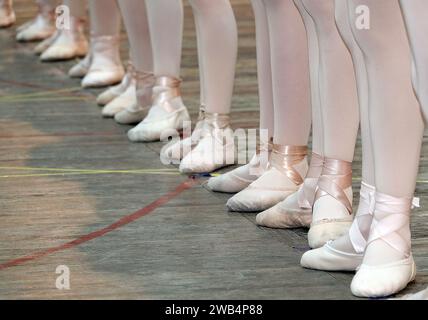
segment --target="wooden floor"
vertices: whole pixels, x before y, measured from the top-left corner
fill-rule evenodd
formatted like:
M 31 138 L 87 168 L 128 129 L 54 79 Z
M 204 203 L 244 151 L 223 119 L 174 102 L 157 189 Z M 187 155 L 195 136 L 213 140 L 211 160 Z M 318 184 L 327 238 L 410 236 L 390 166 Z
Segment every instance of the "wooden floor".
M 15 43 L 13 29 L 0 31 L 0 299 L 50 298 L 215 299 L 353 299 L 349 289 L 352 274 L 320 272 L 302 269 L 299 265 L 300 256 L 307 248 L 306 230 L 272 230 L 256 226 L 254 214 L 228 213 L 224 206 L 228 196 L 209 192 L 203 187 L 204 177 L 193 180 L 178 174 L 175 167 L 165 167 L 159 163 L 160 143 L 140 144 L 130 143 L 125 134 L 130 127 L 117 125 L 111 120 L 102 119 L 95 98 L 98 91 L 81 91 L 78 81 L 69 79 L 65 73 L 74 62 L 43 64 L 30 52 L 34 45 Z M 233 5 L 239 22 L 240 48 L 232 116 L 235 127 L 254 128 L 258 123 L 254 25 L 251 9 L 247 0 L 234 0 Z M 427 202 L 428 164 L 424 156 L 417 191 L 422 198 L 422 208 L 413 214 L 413 248 L 419 271 L 416 280 L 404 293 L 413 292 L 428 286 L 428 215 L 424 206 Z M 197 115 L 199 93 L 193 23 L 190 10 L 187 6 L 183 58 L 184 97 L 193 117 Z M 57 275 L 55 271 L 60 264 L 70 268 L 71 290 L 58 290 L 55 285 Z M 35 9 L 31 0 L 15 0 L 19 24 L 34 15 Z M 354 165 L 356 190 L 358 189 L 361 161 L 359 144 Z M 127 45 L 124 34 L 123 57 L 126 58 Z M 423 155 L 428 154 L 426 142 Z

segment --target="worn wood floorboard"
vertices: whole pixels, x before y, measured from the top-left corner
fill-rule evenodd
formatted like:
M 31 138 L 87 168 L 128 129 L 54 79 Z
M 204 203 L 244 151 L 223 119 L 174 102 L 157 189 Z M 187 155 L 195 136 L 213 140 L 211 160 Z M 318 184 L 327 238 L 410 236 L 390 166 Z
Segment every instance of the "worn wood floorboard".
M 117 125 L 111 120 L 102 119 L 94 100 L 98 90 L 83 91 L 79 89 L 79 81 L 68 79 L 66 72 L 74 62 L 45 64 L 38 61 L 31 51 L 33 44 L 18 44 L 13 40 L 14 28 L 0 31 L 0 264 L 69 242 L 81 236 L 103 228 L 140 209 L 173 190 L 188 178 L 177 173 L 174 166 L 165 167 L 158 161 L 161 143 L 141 144 L 129 143 L 125 134 L 130 127 Z M 228 214 L 224 205 L 229 195 L 209 193 L 203 186 L 204 179 L 201 183 L 178 195 L 152 212 L 101 237 L 18 265 L 0 269 L 0 299 L 66 298 L 197 299 L 354 299 L 348 288 L 353 274 L 320 272 L 302 269 L 299 265 L 300 256 L 307 249 L 306 230 L 273 230 L 257 227 L 254 214 Z M 234 128 L 255 128 L 258 124 L 258 106 L 253 15 L 247 0 L 233 0 L 233 4 L 239 25 L 239 55 L 232 117 Z M 422 208 L 413 213 L 413 248 L 419 271 L 416 281 L 404 293 L 415 291 L 428 285 L 428 226 L 426 209 L 428 181 L 427 157 L 423 156 L 417 192 L 422 199 Z M 195 36 L 191 12 L 186 5 L 183 50 L 183 95 L 193 118 L 197 118 L 199 88 Z M 57 265 L 67 265 L 71 272 L 71 290 L 61 291 L 55 287 Z M 34 15 L 35 7 L 30 0 L 15 0 L 18 25 Z M 354 165 L 355 178 L 361 175 L 361 148 L 358 142 Z M 29 96 L 35 93 L 65 89 L 69 91 L 49 96 Z M 123 33 L 123 59 L 126 60 L 127 44 Z M 422 154 L 428 154 L 426 137 Z M 13 95 L 21 95 L 21 99 L 6 100 Z M 152 172 L 121 172 L 144 169 Z M 356 192 L 359 182 L 355 180 Z

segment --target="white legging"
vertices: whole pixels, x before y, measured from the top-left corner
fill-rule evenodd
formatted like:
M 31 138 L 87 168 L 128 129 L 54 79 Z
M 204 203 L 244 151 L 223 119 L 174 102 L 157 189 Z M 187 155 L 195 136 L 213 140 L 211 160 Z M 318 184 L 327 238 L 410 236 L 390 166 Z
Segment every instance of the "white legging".
M 152 43 L 154 72 L 156 76 L 167 76 L 179 78 L 180 72 L 182 44 L 183 22 L 183 6 L 181 0 L 146 0 L 146 5 L 150 31 L 150 35 Z
M 428 11 L 428 3 L 424 0 L 418 0 L 406 1 L 400 0 L 401 9 L 403 14 L 412 51 L 413 65 L 413 85 L 424 113 L 425 119 L 428 119 L 428 46 L 426 40 L 428 29 L 428 21 L 426 14 Z
M 228 114 L 230 111 L 233 89 L 238 44 L 236 23 L 232 8 L 229 0 L 189 0 L 192 7 L 195 18 L 195 22 L 197 33 L 198 53 L 201 83 L 201 102 L 205 107 L 207 112 Z
M 313 69 L 312 75 L 318 78 L 312 82 L 314 91 L 319 95 L 313 107 L 320 108 L 320 113 L 315 110 L 313 120 L 315 127 L 322 128 L 322 151 L 321 155 L 330 158 L 348 161 L 353 160 L 356 139 L 358 131 L 359 120 L 358 99 L 352 60 L 350 55 L 337 29 L 335 22 L 335 13 L 334 0 L 295 0 L 296 4 L 302 14 L 307 31 L 309 40 L 313 47 L 310 51 L 310 63 Z M 314 139 L 318 142 L 317 132 L 314 132 Z
M 346 1 L 335 1 L 336 6 L 335 11 L 336 24 L 341 35 L 349 50 L 350 50 L 353 61 L 356 78 L 360 112 L 360 123 L 362 147 L 362 181 L 372 186 L 375 186 L 374 168 L 373 149 L 370 133 L 369 122 L 369 114 L 368 83 L 366 66 L 365 66 L 363 53 L 353 37 L 349 20 L 347 19 L 348 9 Z
M 310 87 L 307 43 L 305 29 L 301 17 L 292 0 L 251 0 L 256 19 L 257 55 L 260 104 L 260 128 L 269 130 L 274 138 L 274 143 L 284 145 L 307 145 L 311 124 Z
M 63 4 L 69 7 L 71 16 L 75 17 L 80 18 L 86 17 L 87 13 L 87 1 L 85 0 L 63 0 Z
M 89 0 L 90 23 L 91 35 L 95 37 L 102 36 L 118 36 L 120 32 L 121 17 L 119 9 L 116 0 Z
M 58 0 L 36 0 L 36 3 L 40 6 L 47 6 L 53 9 L 54 8 L 58 5 Z
M 424 125 L 420 107 L 413 90 L 411 78 L 411 55 L 405 28 L 398 1 L 384 0 L 347 0 L 349 25 L 352 29 L 352 35 L 362 52 L 368 82 L 369 120 L 369 127 L 373 150 L 375 182 L 377 191 L 396 197 L 409 197 L 413 196 L 418 168 Z M 370 9 L 370 30 L 358 29 L 355 23 L 357 6 L 365 5 Z
M 130 53 L 131 59 L 136 69 L 141 72 L 153 72 L 153 60 L 151 40 L 146 9 L 145 1 L 119 0 L 119 5 L 124 19 L 124 23 L 128 36 L 130 44 Z

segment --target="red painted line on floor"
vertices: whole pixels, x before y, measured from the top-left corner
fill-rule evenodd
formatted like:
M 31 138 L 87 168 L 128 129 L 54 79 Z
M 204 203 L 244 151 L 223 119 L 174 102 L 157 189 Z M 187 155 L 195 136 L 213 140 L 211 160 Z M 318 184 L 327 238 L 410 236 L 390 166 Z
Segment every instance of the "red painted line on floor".
M 107 227 L 101 229 L 79 237 L 74 240 L 61 245 L 43 250 L 0 264 L 0 270 L 2 270 L 21 265 L 28 262 L 33 261 L 60 251 L 63 251 L 77 246 L 84 243 L 101 237 L 130 223 L 135 221 L 142 217 L 151 213 L 155 210 L 168 202 L 198 183 L 196 179 L 188 179 L 179 185 L 172 191 L 159 198 L 143 208 L 129 215 L 123 217 Z

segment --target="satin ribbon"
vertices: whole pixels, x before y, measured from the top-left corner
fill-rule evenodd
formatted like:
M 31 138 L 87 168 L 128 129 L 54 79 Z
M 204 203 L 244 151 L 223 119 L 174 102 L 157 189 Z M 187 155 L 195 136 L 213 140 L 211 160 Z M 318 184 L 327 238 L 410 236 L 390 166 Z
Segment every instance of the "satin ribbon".
M 211 126 L 215 129 L 224 129 L 230 126 L 230 118 L 229 114 L 214 113 L 210 113 L 206 111 L 205 112 L 205 121 Z
M 298 203 L 301 208 L 309 209 L 312 208 L 314 202 L 316 189 L 316 182 L 312 185 L 304 182 L 302 187 L 298 193 Z M 312 155 L 309 169 L 307 174 L 305 178 L 314 179 L 318 179 L 321 175 L 324 161 L 324 157 L 312 151 Z
M 173 77 L 161 76 L 156 78 L 154 95 L 153 96 L 153 105 L 158 105 L 170 113 L 177 111 L 177 109 L 171 104 L 171 100 L 181 95 L 180 88 L 181 80 Z
M 289 179 L 297 185 L 303 184 L 303 179 L 299 172 L 293 167 L 301 162 L 307 155 L 307 146 L 284 146 L 276 144 L 273 144 L 271 156 L 270 161 L 270 165 L 276 168 L 280 171 L 285 173 Z
M 349 231 L 349 235 L 351 243 L 356 253 L 363 253 L 367 245 L 367 241 L 361 232 L 358 222 L 358 218 L 368 215 L 373 215 L 375 208 L 375 192 L 374 187 L 362 182 L 360 192 L 360 198 L 359 209 L 355 217 L 355 220 L 352 224 Z
M 132 76 L 130 77 L 136 79 L 138 76 L 138 72 L 131 61 L 129 60 L 127 63 L 126 69 L 127 73 L 128 74 Z
M 100 36 L 96 36 L 92 35 L 91 38 L 91 42 L 109 42 L 115 44 L 119 43 L 120 39 L 120 37 L 118 36 L 106 36 L 108 35 Z M 79 19 L 72 17 L 73 18 L 76 20 L 80 20 Z
M 268 143 L 264 142 L 263 142 L 259 140 L 257 141 L 256 150 L 256 154 L 258 155 L 262 152 L 266 152 L 270 153 L 272 151 L 273 147 L 273 138 L 270 138 Z
M 324 196 L 329 195 L 336 199 L 344 205 L 347 209 L 350 215 L 352 212 L 352 204 L 349 200 L 344 191 L 352 185 L 352 163 L 350 162 L 329 158 L 324 158 L 324 163 L 322 173 L 318 181 L 318 187 L 315 198 L 315 201 L 320 198 Z
M 419 207 L 419 198 L 399 198 L 380 193 L 376 193 L 375 210 L 373 221 L 371 227 L 368 243 L 370 243 L 378 239 L 380 239 L 385 242 L 398 251 L 405 254 L 406 258 L 410 256 L 410 243 L 404 240 L 398 232 L 401 228 L 409 226 L 410 212 L 414 207 Z M 389 213 L 384 218 L 378 219 L 376 217 L 376 212 L 385 213 Z

